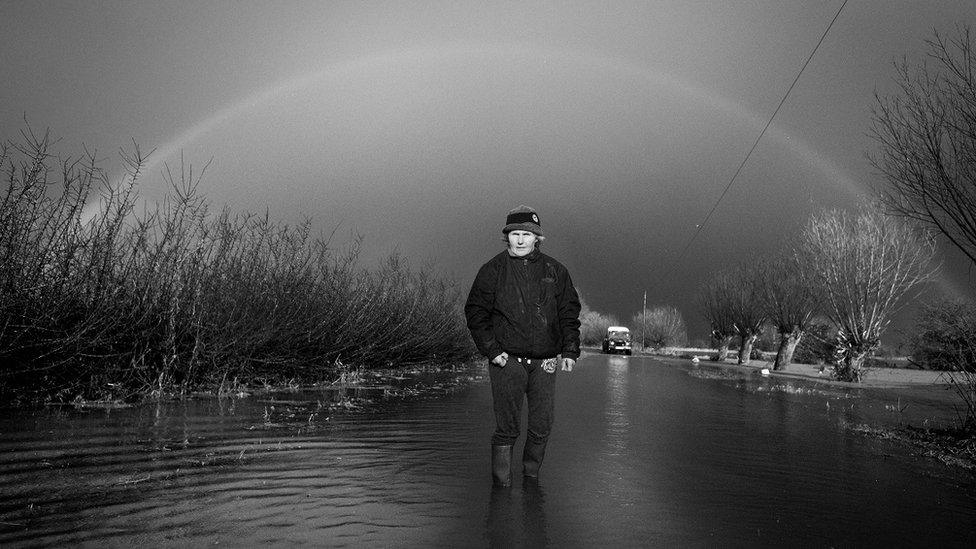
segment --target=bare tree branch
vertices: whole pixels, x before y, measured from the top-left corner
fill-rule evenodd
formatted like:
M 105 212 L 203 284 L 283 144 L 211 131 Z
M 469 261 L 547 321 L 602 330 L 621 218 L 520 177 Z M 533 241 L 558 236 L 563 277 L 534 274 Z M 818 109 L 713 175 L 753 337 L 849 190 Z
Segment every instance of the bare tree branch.
M 879 346 L 881 335 L 906 296 L 933 274 L 932 261 L 936 250 L 932 239 L 874 210 L 862 208 L 855 213 L 826 212 L 811 218 L 802 235 L 802 249 L 810 259 L 808 266 L 820 285 L 825 303 L 825 313 L 839 328 L 839 349 L 842 354 L 837 377 L 850 381 L 860 381 L 862 363 L 867 354 Z
M 889 212 L 913 220 L 940 233 L 976 264 L 976 58 L 970 28 L 958 29 L 956 38 L 948 38 L 937 33 L 926 44 L 927 61 L 913 66 L 906 59 L 896 64 L 896 82 L 900 93 L 890 96 L 877 96 L 873 113 L 871 134 L 880 146 L 870 161 L 886 177 L 879 189 L 883 203 Z

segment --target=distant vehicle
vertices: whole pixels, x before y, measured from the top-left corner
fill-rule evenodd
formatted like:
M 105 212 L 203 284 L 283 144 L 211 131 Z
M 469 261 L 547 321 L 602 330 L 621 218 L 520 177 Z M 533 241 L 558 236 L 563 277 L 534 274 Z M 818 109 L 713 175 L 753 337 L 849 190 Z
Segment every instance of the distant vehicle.
M 609 354 L 616 353 L 622 353 L 628 355 L 632 354 L 631 336 L 630 331 L 627 327 L 617 326 L 608 327 L 606 338 L 604 338 L 602 347 L 603 353 Z

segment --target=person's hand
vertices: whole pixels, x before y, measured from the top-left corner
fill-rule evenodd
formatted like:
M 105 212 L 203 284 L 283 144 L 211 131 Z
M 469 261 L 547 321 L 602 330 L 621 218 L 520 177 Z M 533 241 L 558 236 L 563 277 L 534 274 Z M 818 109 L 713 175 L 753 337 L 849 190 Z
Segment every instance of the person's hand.
M 507 352 L 503 352 L 490 361 L 496 365 L 503 368 L 506 364 L 509 356 Z
M 575 366 L 576 360 L 571 358 L 562 358 L 561 370 L 571 372 Z

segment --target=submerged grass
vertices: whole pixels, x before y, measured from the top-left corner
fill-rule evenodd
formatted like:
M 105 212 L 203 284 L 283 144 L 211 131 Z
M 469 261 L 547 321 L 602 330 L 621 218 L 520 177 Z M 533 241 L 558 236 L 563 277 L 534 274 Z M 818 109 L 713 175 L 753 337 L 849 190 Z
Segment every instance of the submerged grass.
M 215 212 L 197 190 L 201 176 L 181 167 L 179 174 L 166 173 L 172 192 L 156 207 L 136 213 L 137 185 L 146 160 L 137 146 L 121 153 L 126 175 L 114 185 L 92 153 L 66 159 L 54 156 L 49 135 L 38 136 L 26 129 L 21 140 L 0 145 L 4 184 L 0 199 L 0 402 L 134 399 L 167 394 L 184 394 L 204 386 L 228 389 L 254 383 L 315 382 L 349 374 L 350 367 L 387 367 L 462 360 L 471 354 L 457 290 L 450 282 L 412 268 L 395 254 L 373 269 L 359 267 L 359 242 L 339 252 L 331 246 L 331 236 L 313 236 L 309 219 L 294 227 L 276 222 L 266 214 L 234 213 L 225 208 Z
M 916 448 L 926 457 L 933 458 L 947 465 L 960 467 L 969 471 L 976 477 L 976 437 L 964 430 L 957 428 L 923 428 L 906 425 L 893 428 L 876 428 L 865 425 L 859 425 L 852 428 L 856 432 L 883 439 L 895 440 Z

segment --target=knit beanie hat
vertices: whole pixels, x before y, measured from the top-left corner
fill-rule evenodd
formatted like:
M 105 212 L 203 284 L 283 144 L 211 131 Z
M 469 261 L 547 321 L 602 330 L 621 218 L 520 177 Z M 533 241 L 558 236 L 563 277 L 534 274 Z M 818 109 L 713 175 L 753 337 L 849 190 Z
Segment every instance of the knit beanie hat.
M 506 220 L 506 224 L 502 231 L 505 234 L 515 230 L 522 230 L 532 232 L 539 236 L 543 236 L 540 219 L 537 213 L 533 208 L 524 205 L 521 205 L 509 211 Z

